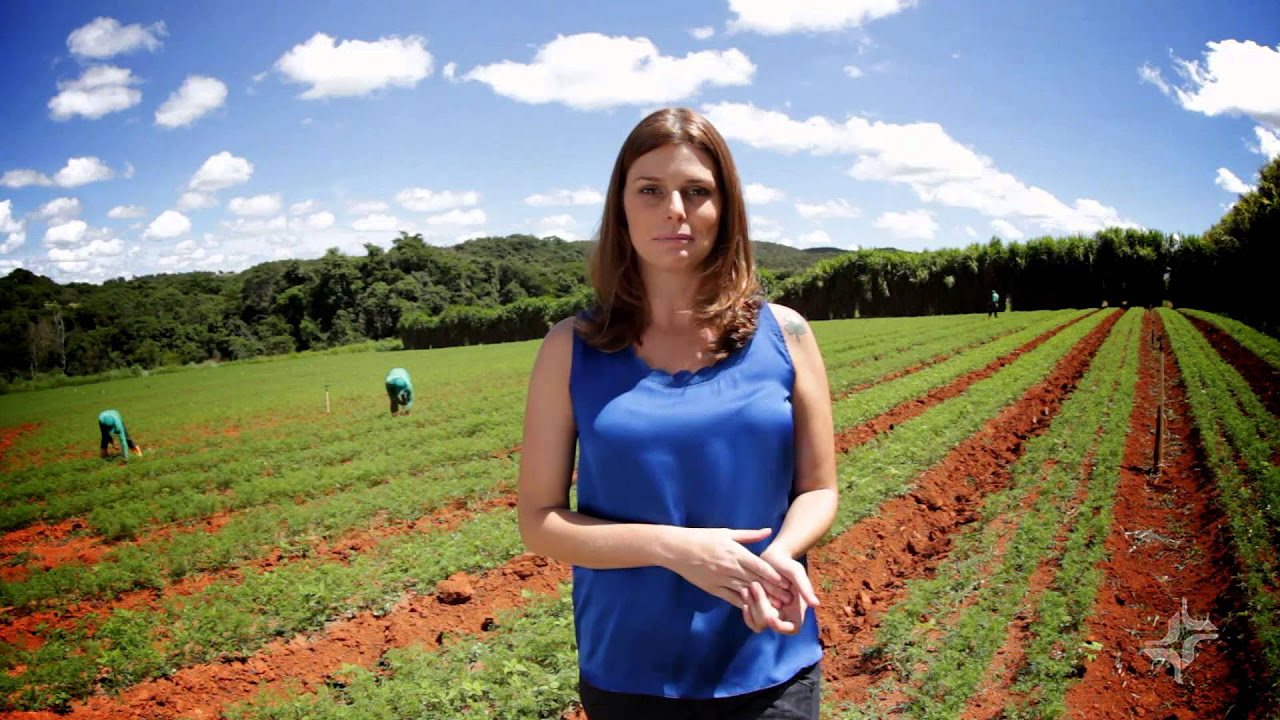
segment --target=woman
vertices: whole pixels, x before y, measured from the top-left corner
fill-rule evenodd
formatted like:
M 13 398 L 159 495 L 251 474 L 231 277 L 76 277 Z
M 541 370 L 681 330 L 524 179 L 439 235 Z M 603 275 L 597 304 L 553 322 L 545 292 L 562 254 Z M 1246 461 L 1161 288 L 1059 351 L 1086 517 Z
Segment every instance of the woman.
M 591 312 L 559 322 L 544 338 L 529 383 L 519 481 L 519 516 L 523 540 L 530 550 L 573 565 L 574 605 L 582 703 L 592 720 L 663 717 L 817 718 L 821 653 L 812 606 L 818 604 L 803 557 L 831 526 L 837 502 L 831 405 L 824 364 L 805 320 L 788 308 L 764 303 L 755 276 L 741 186 L 725 141 L 707 120 L 689 109 L 668 109 L 652 113 L 633 130 L 619 152 L 609 185 L 599 236 L 589 266 L 596 302 Z M 577 511 L 568 508 L 576 441 L 580 458 Z
M 133 439 L 128 436 L 122 417 L 117 410 L 109 409 L 101 412 L 98 417 L 98 424 L 100 432 L 100 443 L 101 457 L 105 459 L 108 455 L 108 447 L 115 445 L 112 435 L 117 435 L 120 439 L 120 445 L 125 461 L 129 459 L 129 451 L 132 450 L 142 457 L 142 450 Z

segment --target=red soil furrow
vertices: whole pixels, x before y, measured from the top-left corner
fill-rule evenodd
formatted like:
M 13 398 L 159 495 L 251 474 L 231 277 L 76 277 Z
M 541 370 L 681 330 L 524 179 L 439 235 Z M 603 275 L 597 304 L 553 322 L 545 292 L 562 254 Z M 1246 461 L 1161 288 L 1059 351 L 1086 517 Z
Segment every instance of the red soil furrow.
M 949 359 L 967 351 L 998 340 L 1017 331 L 1017 329 L 1006 331 L 981 341 L 948 352 L 901 370 L 895 371 L 869 382 L 863 383 L 833 396 L 833 400 L 840 400 L 873 387 L 914 373 Z
M 86 521 L 79 517 L 66 519 L 51 525 L 41 522 L 9 532 L 0 538 L 0 582 L 19 582 L 25 579 L 33 566 L 47 571 L 67 562 L 77 562 L 87 565 L 95 564 L 106 553 L 123 546 L 142 545 L 170 540 L 177 536 L 197 532 L 215 533 L 248 509 L 219 512 L 194 521 L 188 520 L 157 526 L 131 540 L 119 542 L 108 542 L 92 535 L 70 537 L 77 530 L 89 531 Z M 517 446 L 492 453 L 494 458 L 505 458 L 521 449 Z M 27 557 L 20 565 L 3 565 L 4 560 L 22 553 Z M 326 493 L 319 498 L 329 497 L 333 493 Z
M 918 416 L 939 403 L 963 393 L 972 384 L 991 376 L 1023 354 L 1032 350 L 1069 326 L 1084 319 L 1085 315 L 1071 320 L 1046 332 L 981 368 L 970 372 L 942 387 L 931 390 L 923 395 L 905 402 L 891 410 L 853 428 L 837 434 L 835 440 L 836 452 L 845 452 L 872 439 L 881 433 L 891 431 L 896 425 Z M 1118 320 L 1119 314 L 1115 313 L 1112 317 L 1102 323 L 1108 330 Z
M 0 462 L 4 462 L 9 449 L 17 440 L 23 434 L 33 432 L 39 428 L 39 423 L 30 423 L 12 428 L 0 428 Z
M 53 610 L 40 610 L 14 619 L 0 627 L 0 641 L 15 643 L 27 649 L 38 647 L 43 642 L 34 630 L 42 624 L 52 628 L 71 628 L 81 619 L 92 615 L 103 616 L 115 609 L 161 609 L 164 600 L 192 595 L 219 581 L 239 582 L 249 571 L 267 571 L 277 566 L 292 562 L 295 558 L 274 549 L 269 555 L 224 570 L 193 574 L 163 588 L 131 591 L 105 601 L 86 601 Z M 515 508 L 516 498 L 513 493 L 507 493 L 470 506 L 461 498 L 413 521 L 387 524 L 374 523 L 369 527 L 351 531 L 333 540 L 319 542 L 305 552 L 306 562 L 321 563 L 335 562 L 345 563 L 355 556 L 372 550 L 389 539 L 403 534 L 429 531 L 448 532 L 476 514 L 500 507 Z
M 1211 323 L 1196 317 L 1184 315 L 1206 338 L 1212 347 L 1245 378 L 1252 389 L 1272 415 L 1280 417 L 1280 370 L 1268 363 L 1240 344 L 1232 336 Z
M 868 688 L 889 676 L 890 668 L 879 658 L 863 654 L 875 645 L 875 631 L 887 609 L 905 596 L 904 581 L 929 576 L 951 548 L 950 534 L 975 521 L 984 496 L 1009 486 L 1008 468 L 1022 453 L 1026 439 L 1043 432 L 1086 370 L 1092 358 L 1120 316 L 1116 313 L 1093 330 L 1062 358 L 1046 378 L 1028 389 L 1020 398 L 951 451 L 940 463 L 921 475 L 912 493 L 883 502 L 876 515 L 856 523 L 829 543 L 810 554 L 811 573 L 825 587 L 830 581 L 832 590 L 822 592 L 823 605 L 818 610 L 823 644 L 826 650 L 824 673 L 829 701 L 865 702 Z
M 1071 717 L 1091 720 L 1142 716 L 1160 718 L 1265 717 L 1259 693 L 1264 684 L 1255 663 L 1246 660 L 1262 656 L 1248 627 L 1241 592 L 1231 581 L 1239 572 L 1230 548 L 1229 525 L 1215 501 L 1216 491 L 1190 412 L 1174 355 L 1165 347 L 1165 404 L 1166 432 L 1163 463 L 1159 476 L 1149 475 L 1154 449 L 1160 354 L 1144 341 L 1134 407 L 1113 512 L 1113 530 L 1107 540 L 1108 558 L 1099 565 L 1104 574 L 1087 628 L 1087 638 L 1103 644 L 1103 652 L 1084 668 L 1082 679 L 1069 690 L 1066 698 Z M 1170 666 L 1155 667 L 1143 652 L 1145 642 L 1159 641 L 1167 630 L 1169 617 L 1180 614 L 1183 597 L 1190 616 L 1200 621 L 1207 616 L 1217 627 L 1218 639 L 1198 642 L 1194 661 L 1183 670 L 1183 684 L 1176 684 Z M 1144 320 L 1144 335 L 1164 331 L 1158 316 L 1150 312 Z M 1140 542 L 1137 533 L 1150 530 L 1171 541 Z
M 249 659 L 203 664 L 182 669 L 167 678 L 144 682 L 115 698 L 99 696 L 73 706 L 69 714 L 46 712 L 8 713 L 5 718 L 30 720 L 167 720 L 171 718 L 215 718 L 225 706 L 249 700 L 263 690 L 291 688 L 296 684 L 306 691 L 315 689 L 346 664 L 372 668 L 388 649 L 413 645 L 437 646 L 445 642 L 446 633 L 482 634 L 492 628 L 493 619 L 499 611 L 520 607 L 529 601 L 521 595 L 525 590 L 544 596 L 557 594 L 559 584 L 570 579 L 570 567 L 525 553 L 496 569 L 474 578 L 460 573 L 437 586 L 437 592 L 427 596 L 408 594 L 388 613 L 379 616 L 368 612 L 329 625 L 323 632 L 275 641 Z

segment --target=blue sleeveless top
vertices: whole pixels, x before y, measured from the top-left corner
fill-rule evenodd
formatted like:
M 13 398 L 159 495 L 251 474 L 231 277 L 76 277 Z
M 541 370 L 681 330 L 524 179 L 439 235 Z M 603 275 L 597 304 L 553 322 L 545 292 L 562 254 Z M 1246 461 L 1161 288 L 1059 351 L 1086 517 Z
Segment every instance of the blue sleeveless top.
M 762 304 L 756 333 L 747 344 L 711 367 L 671 374 L 650 368 L 631 347 L 609 354 L 590 347 L 574 334 L 570 390 L 579 443 L 578 511 L 589 516 L 620 522 L 742 529 L 773 528 L 768 539 L 745 546 L 758 555 L 777 535 L 790 504 L 794 472 L 794 427 L 791 397 L 795 371 L 780 328 L 767 304 Z M 657 566 L 601 570 L 573 567 L 574 616 L 581 674 L 587 683 L 602 690 L 682 698 L 726 697 L 764 689 L 784 682 L 822 657 L 815 614 L 810 608 L 798 635 L 788 636 L 769 630 L 754 634 L 743 621 L 741 609 L 700 589 L 673 572 Z

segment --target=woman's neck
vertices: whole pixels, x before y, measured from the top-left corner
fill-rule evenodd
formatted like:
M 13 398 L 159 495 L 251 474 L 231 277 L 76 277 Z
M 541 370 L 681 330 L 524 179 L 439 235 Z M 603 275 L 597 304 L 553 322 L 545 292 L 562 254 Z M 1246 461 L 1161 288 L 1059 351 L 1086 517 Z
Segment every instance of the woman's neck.
M 697 275 L 676 275 L 660 273 L 654 273 L 644 278 L 646 301 L 649 323 L 651 327 L 660 331 L 686 331 L 694 328 L 694 319 L 693 314 L 697 289 Z

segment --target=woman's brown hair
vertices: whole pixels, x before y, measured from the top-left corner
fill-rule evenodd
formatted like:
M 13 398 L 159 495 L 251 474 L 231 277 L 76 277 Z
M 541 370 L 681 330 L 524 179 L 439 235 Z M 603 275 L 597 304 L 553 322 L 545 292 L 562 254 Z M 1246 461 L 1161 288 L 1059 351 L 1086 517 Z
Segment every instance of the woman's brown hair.
M 650 114 L 633 129 L 621 147 L 609 182 L 599 234 L 587 262 L 588 276 L 594 289 L 595 307 L 575 324 L 584 342 L 608 353 L 638 342 L 650 321 L 637 257 L 629 236 L 623 202 L 627 173 L 637 158 L 668 144 L 685 144 L 705 153 L 713 161 L 716 185 L 721 195 L 719 227 L 713 247 L 702 263 L 698 290 L 695 296 L 694 320 L 699 326 L 711 329 L 715 338 L 713 351 L 719 359 L 746 344 L 754 333 L 763 296 L 756 276 L 741 185 L 732 156 L 722 136 L 706 118 L 689 108 L 666 108 Z

